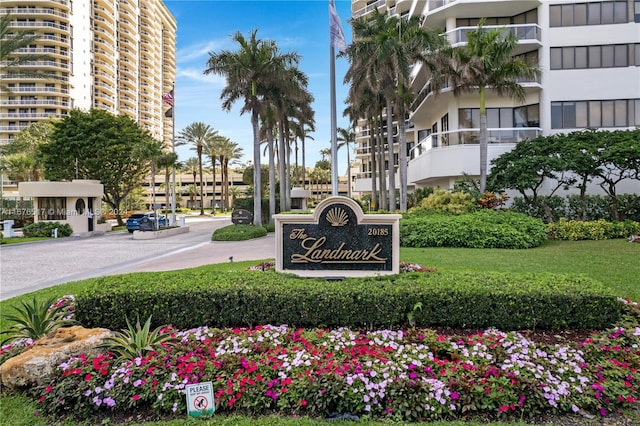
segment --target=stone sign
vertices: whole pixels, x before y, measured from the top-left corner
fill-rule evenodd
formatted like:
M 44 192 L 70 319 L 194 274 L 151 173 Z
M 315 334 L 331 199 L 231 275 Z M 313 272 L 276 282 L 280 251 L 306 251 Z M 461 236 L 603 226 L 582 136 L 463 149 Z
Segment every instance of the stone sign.
M 359 204 L 350 198 L 335 196 L 322 201 L 310 215 L 280 214 L 274 216 L 276 225 L 276 270 L 280 272 L 289 272 L 302 276 L 328 276 L 333 275 L 356 276 L 399 273 L 399 220 L 401 216 L 396 214 L 364 214 Z
M 253 223 L 253 215 L 250 211 L 243 209 L 237 209 L 232 212 L 231 219 L 233 224 L 239 224 L 248 225 Z

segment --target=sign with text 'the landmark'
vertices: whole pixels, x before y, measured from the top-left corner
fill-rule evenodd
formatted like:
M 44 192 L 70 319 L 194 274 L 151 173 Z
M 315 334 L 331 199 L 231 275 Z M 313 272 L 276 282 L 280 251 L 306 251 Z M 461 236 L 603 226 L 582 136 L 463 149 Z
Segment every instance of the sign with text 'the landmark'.
M 324 200 L 318 205 L 312 214 L 279 214 L 274 216 L 276 225 L 276 271 L 293 273 L 302 276 L 328 277 L 337 275 L 346 276 L 361 276 L 383 274 L 394 274 L 399 272 L 399 220 L 401 216 L 397 214 L 364 214 L 359 204 L 350 198 L 339 196 L 335 196 Z

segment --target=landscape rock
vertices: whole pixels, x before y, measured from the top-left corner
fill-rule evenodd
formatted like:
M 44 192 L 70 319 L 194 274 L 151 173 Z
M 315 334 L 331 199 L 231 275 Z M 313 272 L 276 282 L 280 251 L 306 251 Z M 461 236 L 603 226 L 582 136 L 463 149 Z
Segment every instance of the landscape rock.
M 90 356 L 96 355 L 102 351 L 96 348 L 103 343 L 104 339 L 113 334 L 110 330 L 102 328 L 87 329 L 80 326 L 73 326 L 59 329 L 47 336 L 37 340 L 24 352 L 8 360 L 0 366 L 0 377 L 2 386 L 10 388 L 21 388 L 46 383 L 48 378 L 60 364 L 73 357 L 84 353 Z

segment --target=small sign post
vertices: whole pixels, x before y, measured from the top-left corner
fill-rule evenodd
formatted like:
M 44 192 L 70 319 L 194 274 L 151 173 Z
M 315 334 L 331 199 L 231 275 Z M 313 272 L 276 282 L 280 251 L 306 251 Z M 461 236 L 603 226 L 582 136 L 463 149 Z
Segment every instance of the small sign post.
M 187 410 L 189 416 L 194 417 L 210 416 L 214 414 L 215 410 L 214 396 L 213 391 L 213 386 L 212 382 L 205 382 L 196 384 L 186 385 Z

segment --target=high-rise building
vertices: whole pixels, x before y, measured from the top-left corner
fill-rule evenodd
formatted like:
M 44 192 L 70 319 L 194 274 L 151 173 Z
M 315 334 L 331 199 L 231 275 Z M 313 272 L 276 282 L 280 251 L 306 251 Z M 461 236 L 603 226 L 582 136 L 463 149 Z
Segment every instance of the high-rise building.
M 166 116 L 167 107 L 161 96 L 171 91 L 176 71 L 176 20 L 161 0 L 2 0 L 0 14 L 10 16 L 10 24 L 7 39 L 20 30 L 31 30 L 40 37 L 30 46 L 16 51 L 13 55 L 35 54 L 46 55 L 46 59 L 28 62 L 22 65 L 24 69 L 38 71 L 38 76 L 2 75 L 2 82 L 9 90 L 0 92 L 0 144 L 9 143 L 17 133 L 34 123 L 52 118 L 62 118 L 72 109 L 103 109 L 115 114 L 128 115 L 157 140 L 170 144 L 173 130 L 171 119 Z M 11 183 L 5 180 L 3 189 L 11 191 Z
M 526 100 L 521 102 L 489 92 L 486 100 L 489 142 L 488 161 L 513 148 L 522 139 L 593 128 L 606 130 L 633 129 L 640 126 L 640 1 L 636 0 L 411 0 L 353 0 L 352 5 L 353 18 L 369 14 L 375 9 L 391 14 L 420 16 L 422 25 L 444 33 L 452 45 L 466 43 L 466 32 L 476 29 L 481 18 L 485 18 L 485 28 L 499 27 L 518 35 L 519 41 L 514 53 L 536 63 L 541 72 L 538 78 L 520 82 L 526 93 Z M 410 188 L 431 187 L 450 188 L 466 175 L 477 177 L 480 173 L 479 154 L 479 95 L 473 93 L 456 96 L 445 85 L 436 96 L 426 70 L 418 64 L 412 70 L 412 86 L 415 96 L 408 118 L 413 127 L 408 131 L 408 184 Z M 371 169 L 369 131 L 366 121 L 361 120 L 357 129 L 356 154 L 362 168 L 354 184 L 356 191 L 371 192 Z M 631 182 L 625 189 L 640 193 L 640 182 Z M 396 137 L 393 160 L 397 168 L 398 150 Z

